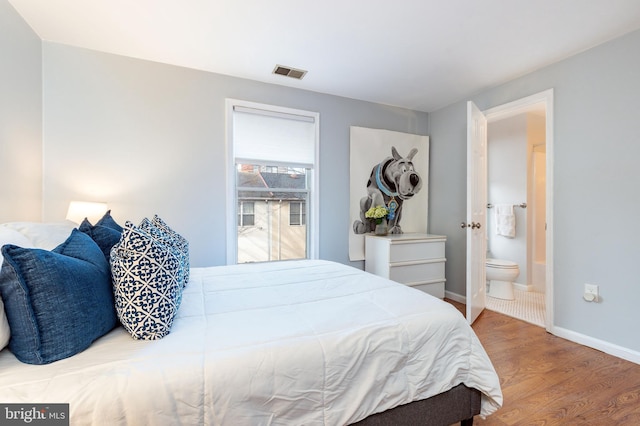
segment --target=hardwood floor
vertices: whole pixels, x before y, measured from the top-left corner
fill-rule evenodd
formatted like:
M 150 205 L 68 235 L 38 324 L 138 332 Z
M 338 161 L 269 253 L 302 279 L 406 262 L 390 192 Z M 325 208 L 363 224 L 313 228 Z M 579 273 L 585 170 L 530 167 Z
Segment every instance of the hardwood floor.
M 485 420 L 476 417 L 473 425 L 640 425 L 640 365 L 630 362 L 549 334 L 542 328 L 486 309 L 476 321 L 473 327 L 491 359 L 500 378 L 504 400 L 503 407 Z M 460 310 L 464 313 L 464 305 L 448 300 Z

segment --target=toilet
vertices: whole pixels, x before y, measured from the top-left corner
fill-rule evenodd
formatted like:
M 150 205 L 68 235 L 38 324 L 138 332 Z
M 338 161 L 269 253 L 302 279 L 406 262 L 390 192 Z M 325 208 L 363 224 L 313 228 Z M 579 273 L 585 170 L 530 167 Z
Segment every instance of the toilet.
M 513 283 L 520 273 L 518 264 L 514 262 L 506 260 L 490 258 L 487 257 L 485 267 L 486 275 L 486 279 L 488 283 L 488 288 L 487 295 L 496 298 L 510 300 L 514 299 Z

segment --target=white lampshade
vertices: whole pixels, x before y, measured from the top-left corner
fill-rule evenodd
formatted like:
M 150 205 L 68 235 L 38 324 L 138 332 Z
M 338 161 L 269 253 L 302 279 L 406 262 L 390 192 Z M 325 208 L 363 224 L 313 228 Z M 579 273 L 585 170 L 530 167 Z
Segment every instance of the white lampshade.
M 108 203 L 99 202 L 71 201 L 67 212 L 66 219 L 79 224 L 86 218 L 93 224 L 94 224 L 108 211 Z

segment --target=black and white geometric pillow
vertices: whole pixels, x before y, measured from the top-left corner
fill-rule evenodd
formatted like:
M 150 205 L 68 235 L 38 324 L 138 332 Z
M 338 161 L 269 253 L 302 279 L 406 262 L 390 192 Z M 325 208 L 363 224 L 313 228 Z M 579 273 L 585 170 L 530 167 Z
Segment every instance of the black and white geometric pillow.
M 187 285 L 189 278 L 190 267 L 189 252 L 189 244 L 188 240 L 168 226 L 158 215 L 154 215 L 151 223 L 164 232 L 167 237 L 172 241 L 172 243 L 180 253 L 181 262 L 183 263 L 185 278 L 184 284 Z
M 173 236 L 151 222 L 148 218 L 144 218 L 137 227 L 162 244 L 166 245 L 178 258 L 180 262 L 180 282 L 183 288 L 185 285 L 185 281 L 187 277 L 188 270 L 185 266 L 182 253 L 178 248 L 177 243 Z
M 180 303 L 183 287 L 180 261 L 174 249 L 160 242 L 127 220 L 120 241 L 112 248 L 110 257 L 116 310 L 118 317 L 125 328 L 136 340 L 156 340 L 168 335 Z

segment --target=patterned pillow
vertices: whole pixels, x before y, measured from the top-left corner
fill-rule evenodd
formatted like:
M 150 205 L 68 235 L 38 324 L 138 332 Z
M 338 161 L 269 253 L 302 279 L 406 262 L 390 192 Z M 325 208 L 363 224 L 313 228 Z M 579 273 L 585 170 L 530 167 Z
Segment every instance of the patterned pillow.
M 125 328 L 136 340 L 155 340 L 166 336 L 169 332 L 178 309 L 182 291 L 182 282 L 180 274 L 180 262 L 174 250 L 156 239 L 127 220 L 120 241 L 111 249 L 111 267 L 116 309 L 118 317 Z
M 11 332 L 9 348 L 20 361 L 31 364 L 45 364 L 69 357 L 87 348 L 95 340 L 117 326 L 109 267 L 100 249 L 90 237 L 74 228 L 67 240 L 51 251 L 8 245 L 2 247 L 4 262 L 0 274 L 0 290 Z
M 141 222 L 141 227 L 148 227 L 153 229 L 151 232 L 156 236 L 167 243 L 172 245 L 178 252 L 182 267 L 183 267 L 184 285 L 188 284 L 190 270 L 189 249 L 189 244 L 187 240 L 167 225 L 158 215 L 154 215 L 153 219 L 150 222 L 146 219 L 143 220 L 144 226 Z
M 164 231 L 153 224 L 148 218 L 144 218 L 138 226 L 138 228 L 160 243 L 166 246 L 179 260 L 179 268 L 178 279 L 181 290 L 185 285 L 186 271 L 182 257 L 182 253 L 176 248 L 174 239 Z M 178 308 L 181 302 L 181 295 L 178 300 Z

